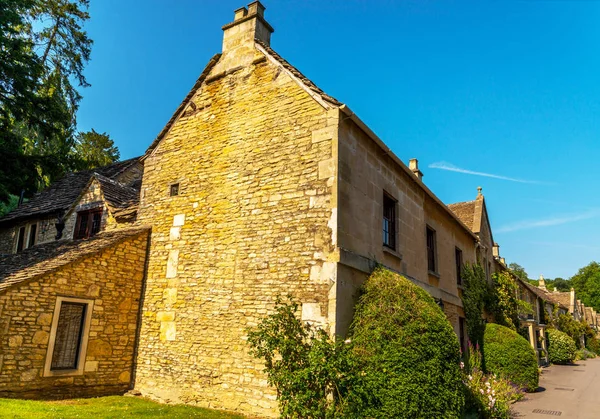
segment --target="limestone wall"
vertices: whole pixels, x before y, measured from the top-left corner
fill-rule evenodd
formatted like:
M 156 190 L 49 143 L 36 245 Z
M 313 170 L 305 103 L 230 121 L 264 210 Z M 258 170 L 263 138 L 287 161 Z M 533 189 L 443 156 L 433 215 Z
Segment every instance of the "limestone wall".
M 56 271 L 12 287 L 0 294 L 0 397 L 55 398 L 93 396 L 122 393 L 130 388 L 135 339 L 147 241 L 147 233 L 141 233 L 102 251 Z M 57 296 L 81 298 L 94 302 L 83 374 L 52 377 L 44 376 L 44 368 Z
M 340 125 L 339 142 L 339 225 L 338 232 L 339 246 L 353 254 L 352 258 L 361 257 L 384 265 L 414 279 L 416 283 L 439 290 L 438 296 L 444 300 L 448 307 L 461 305 L 456 275 L 455 247 L 462 249 L 464 262 L 473 262 L 475 258 L 475 240 L 452 216 L 430 197 L 425 192 L 415 181 L 412 173 L 407 173 L 352 121 L 347 119 Z M 338 276 L 338 311 L 348 317 L 352 311 L 356 292 L 366 276 L 342 267 L 345 273 Z M 391 251 L 383 246 L 382 230 L 383 218 L 383 199 L 384 191 L 397 201 L 397 242 L 396 251 Z M 436 230 L 437 250 L 437 276 L 428 272 L 426 245 L 426 224 Z M 447 309 L 454 328 L 458 332 L 458 319 L 460 309 Z M 340 326 L 337 332 L 344 334 L 345 328 Z
M 153 225 L 152 241 L 135 387 L 148 396 L 262 415 L 276 415 L 275 391 L 268 387 L 262 363 L 249 355 L 246 340 L 247 328 L 253 326 L 272 310 L 277 297 L 292 294 L 303 302 L 303 317 L 327 325 L 335 324 L 335 309 L 328 308 L 335 300 L 335 232 L 336 216 L 334 138 L 337 132 L 337 112 L 327 111 L 293 80 L 286 71 L 255 50 L 255 57 L 241 67 L 226 68 L 237 63 L 234 59 L 223 60 L 208 77 L 184 113 L 145 162 L 138 222 Z M 171 197 L 168 190 L 173 183 L 179 183 L 179 195 Z

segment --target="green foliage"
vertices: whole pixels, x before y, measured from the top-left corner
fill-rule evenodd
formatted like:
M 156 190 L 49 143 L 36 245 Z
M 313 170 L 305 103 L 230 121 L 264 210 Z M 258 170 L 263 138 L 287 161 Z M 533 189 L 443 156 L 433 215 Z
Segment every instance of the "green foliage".
M 528 275 L 525 270 L 522 266 L 518 264 L 513 262 L 508 265 L 509 268 L 512 272 L 514 274 L 518 277 L 524 281 L 528 281 Z
M 516 331 L 520 326 L 520 321 L 519 316 L 520 312 L 527 310 L 526 303 L 517 298 L 519 291 L 518 285 L 509 272 L 501 272 L 493 274 L 493 285 L 490 290 L 488 310 L 494 316 L 495 322 Z
M 353 417 L 352 409 L 361 409 L 363 395 L 359 367 L 348 342 L 333 342 L 323 330 L 302 322 L 295 314 L 298 310 L 299 304 L 289 297 L 287 302 L 277 301 L 274 313 L 263 319 L 259 325 L 248 333 L 248 341 L 253 355 L 264 360 L 269 384 L 276 388 L 281 418 L 318 418 Z
M 588 307 L 593 307 L 596 311 L 600 311 L 600 264 L 597 262 L 591 262 L 590 264 L 580 269 L 577 274 L 570 279 L 570 282 L 577 292 L 578 298 Z
M 23 189 L 27 197 L 74 168 L 71 152 L 74 145 L 75 115 L 81 97 L 70 81 L 77 80 L 80 86 L 88 86 L 83 73 L 83 66 L 89 60 L 91 41 L 81 26 L 88 18 L 88 0 L 2 0 L 0 6 L 0 153 L 3 163 L 0 167 L 0 202 L 7 203 L 11 194 L 19 196 Z
M 571 363 L 575 359 L 576 345 L 572 338 L 568 335 L 556 329 L 549 329 L 547 333 L 548 341 L 548 355 L 550 363 L 559 364 L 566 364 Z
M 485 329 L 484 312 L 485 305 L 489 293 L 484 270 L 479 264 L 475 265 L 465 264 L 462 274 L 463 282 L 463 291 L 462 298 L 468 335 L 471 342 L 477 346 L 482 347 Z
M 585 349 L 580 349 L 576 351 L 575 356 L 575 361 L 581 360 L 585 360 L 591 358 L 595 358 L 596 354 L 595 353 L 584 348 Z
M 600 341 L 599 339 L 595 337 L 591 337 L 591 338 L 586 339 L 586 349 L 598 355 L 600 355 Z
M 586 323 L 581 321 L 577 321 L 573 318 L 571 314 L 560 314 L 556 322 L 557 328 L 571 337 L 576 344 L 576 345 L 580 350 L 581 342 L 580 337 L 585 334 L 586 330 Z
M 7 203 L 4 203 L 0 201 L 0 217 L 2 217 L 3 216 L 17 207 L 19 199 L 19 197 L 14 195 L 10 195 Z
M 77 169 L 80 170 L 90 169 L 109 165 L 119 160 L 120 154 L 113 141 L 108 134 L 104 133 L 101 134 L 92 129 L 91 131 L 78 133 L 74 150 L 76 161 Z
M 458 339 L 443 312 L 428 293 L 401 276 L 379 267 L 365 283 L 364 290 L 358 302 L 350 334 L 355 350 L 361 361 L 367 392 L 376 399 L 362 413 L 360 417 L 381 418 L 401 417 L 406 418 L 459 418 L 464 402 L 463 385 L 459 366 L 460 354 Z
M 469 351 L 468 364 L 464 374 L 463 382 L 465 383 L 466 391 L 465 416 L 473 415 L 478 418 L 491 418 L 506 419 L 510 418 L 510 407 L 511 403 L 522 398 L 523 394 L 518 388 L 505 378 L 492 374 L 486 374 L 481 370 L 482 356 L 478 350 L 469 345 Z
M 531 392 L 537 389 L 539 381 L 539 374 L 537 357 L 535 352 L 528 341 L 514 331 L 508 328 L 498 324 L 487 324 L 485 331 L 484 348 L 483 354 L 487 371 L 509 380 L 520 387 Z

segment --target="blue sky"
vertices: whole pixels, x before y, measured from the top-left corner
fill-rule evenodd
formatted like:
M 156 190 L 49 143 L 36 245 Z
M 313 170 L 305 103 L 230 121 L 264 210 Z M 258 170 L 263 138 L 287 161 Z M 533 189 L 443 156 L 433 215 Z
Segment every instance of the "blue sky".
M 331 95 L 345 103 L 378 134 L 403 161 L 417 157 L 427 185 L 446 203 L 475 199 L 477 186 L 483 187 L 495 237 L 507 262 L 519 262 L 531 276 L 568 277 L 592 260 L 600 260 L 600 193 L 600 24 L 600 2 L 586 1 L 439 0 L 367 1 L 285 1 L 265 0 L 266 18 L 275 28 L 271 46 Z M 85 89 L 78 117 L 79 128 L 108 132 L 120 148 L 123 159 L 142 154 L 169 119 L 212 55 L 221 51 L 222 26 L 233 19 L 233 10 L 246 4 L 237 0 L 202 1 L 194 0 L 96 0 L 91 2 L 91 20 L 86 28 L 94 42 L 92 58 L 85 73 L 93 87 Z

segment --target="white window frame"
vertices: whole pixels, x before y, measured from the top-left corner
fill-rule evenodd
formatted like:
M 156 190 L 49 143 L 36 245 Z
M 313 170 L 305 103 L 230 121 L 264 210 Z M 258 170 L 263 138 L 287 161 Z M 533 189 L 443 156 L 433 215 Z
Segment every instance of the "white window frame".
M 15 237 L 13 245 L 13 253 L 16 254 L 17 252 L 19 237 L 19 232 L 22 227 L 25 227 L 24 239 L 23 250 L 29 248 L 29 236 L 31 231 L 31 227 L 36 224 L 36 234 L 33 245 L 37 244 L 39 235 L 39 224 L 36 220 L 36 222 L 26 224 L 15 227 Z
M 45 364 L 44 373 L 45 377 L 65 376 L 84 375 L 85 360 L 87 352 L 88 341 L 94 302 L 94 300 L 58 296 L 55 305 Z M 72 303 L 87 304 L 83 328 L 81 345 L 80 345 L 78 357 L 78 364 L 76 369 L 62 370 L 52 370 L 51 367 L 60 312 L 63 302 Z

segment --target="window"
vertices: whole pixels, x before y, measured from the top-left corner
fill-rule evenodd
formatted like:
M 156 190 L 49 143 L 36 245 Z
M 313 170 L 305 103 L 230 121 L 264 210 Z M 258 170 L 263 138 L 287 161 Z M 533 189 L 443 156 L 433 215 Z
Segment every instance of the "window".
M 28 242 L 27 246 L 28 248 L 34 245 L 35 245 L 36 240 L 37 236 L 37 223 L 30 225 Z
M 179 183 L 175 183 L 177 184 L 172 184 L 170 187 L 170 196 L 175 196 L 179 195 Z
M 58 297 L 56 301 L 44 371 L 44 376 L 69 375 L 77 375 L 83 373 L 93 306 L 93 300 L 64 297 Z
M 462 250 L 457 247 L 455 249 L 456 277 L 457 279 L 457 285 L 462 286 L 462 277 L 463 259 Z
M 85 316 L 86 304 L 67 302 L 63 302 L 60 309 L 51 365 L 51 370 L 77 369 L 78 360 L 82 337 Z
M 437 272 L 437 266 L 436 243 L 436 232 L 431 228 L 428 225 L 426 229 L 427 252 L 428 270 L 431 272 Z
M 466 335 L 465 333 L 466 329 L 465 322 L 465 318 L 461 317 L 459 317 L 459 330 L 460 348 L 463 355 L 464 356 L 465 356 L 466 350 L 466 344 L 465 346 L 466 340 Z
M 25 239 L 25 233 L 26 227 L 24 226 L 19 229 L 18 236 L 16 251 L 18 253 L 22 251 L 23 251 L 24 247 Z
M 383 245 L 394 250 L 396 249 L 396 201 L 388 195 L 384 193 L 383 198 Z
M 98 208 L 90 210 L 77 212 L 77 218 L 74 235 L 74 239 L 82 239 L 92 237 L 100 231 L 103 211 L 102 208 Z

